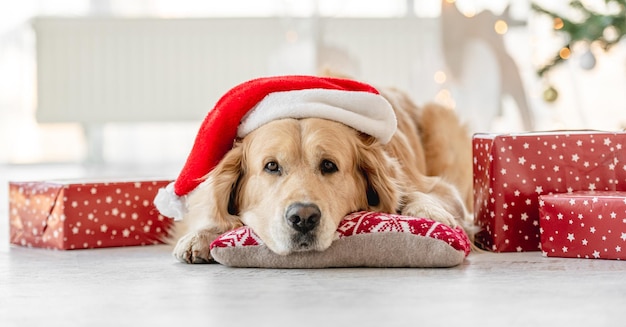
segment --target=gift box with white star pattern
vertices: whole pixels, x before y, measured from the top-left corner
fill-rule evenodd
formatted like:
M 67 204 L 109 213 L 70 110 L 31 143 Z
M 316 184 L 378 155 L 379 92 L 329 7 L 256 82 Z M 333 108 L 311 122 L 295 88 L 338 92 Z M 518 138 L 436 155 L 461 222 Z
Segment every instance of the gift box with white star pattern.
M 166 186 L 170 181 L 135 181 L 101 182 L 66 181 L 62 182 L 9 182 L 9 202 L 10 242 L 20 246 L 67 250 L 78 249 L 158 244 L 163 242 L 171 225 L 171 220 L 160 215 L 152 202 L 159 188 Z
M 626 153 L 623 148 L 626 143 L 626 133 L 582 131 L 563 131 L 514 134 L 476 134 L 473 138 L 474 202 L 475 221 L 480 229 L 475 238 L 476 242 L 480 247 L 496 252 L 540 251 L 539 195 L 580 191 L 626 191 Z
M 541 248 L 544 255 L 551 257 L 590 258 L 626 260 L 626 192 L 583 191 L 577 192 L 539 196 Z

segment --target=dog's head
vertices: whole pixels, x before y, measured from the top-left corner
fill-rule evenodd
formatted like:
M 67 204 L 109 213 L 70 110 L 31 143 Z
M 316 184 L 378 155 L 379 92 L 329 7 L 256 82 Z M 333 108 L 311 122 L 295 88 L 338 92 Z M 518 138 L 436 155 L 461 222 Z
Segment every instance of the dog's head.
M 271 250 L 279 254 L 312 250 L 324 250 L 330 246 L 339 223 L 346 214 L 360 210 L 395 212 L 399 196 L 396 184 L 397 163 L 384 152 L 380 143 L 374 139 L 340 123 L 322 119 L 308 118 L 299 120 L 293 119 L 282 119 L 264 125 L 237 142 L 233 148 L 208 176 L 214 199 L 205 199 L 215 203 L 214 214 L 226 224 L 233 225 L 229 220 L 238 219 L 253 229 Z

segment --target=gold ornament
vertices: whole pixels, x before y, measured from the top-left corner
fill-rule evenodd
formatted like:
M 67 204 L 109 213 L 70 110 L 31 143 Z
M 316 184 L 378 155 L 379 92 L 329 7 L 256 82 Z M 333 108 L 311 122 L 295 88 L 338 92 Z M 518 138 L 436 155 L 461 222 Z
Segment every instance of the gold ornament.
M 543 93 L 543 97 L 544 101 L 552 103 L 553 102 L 557 100 L 558 96 L 558 92 L 553 86 L 549 86 L 549 87 L 545 89 Z

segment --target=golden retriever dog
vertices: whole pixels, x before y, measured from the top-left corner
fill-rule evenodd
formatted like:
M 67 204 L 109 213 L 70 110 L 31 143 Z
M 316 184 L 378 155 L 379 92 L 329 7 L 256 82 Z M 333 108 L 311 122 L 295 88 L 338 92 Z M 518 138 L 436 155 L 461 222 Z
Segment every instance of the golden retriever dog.
M 205 181 L 187 199 L 187 214 L 175 229 L 174 238 L 178 240 L 173 253 L 178 260 L 189 263 L 205 263 L 210 261 L 209 245 L 219 235 L 244 224 L 250 226 L 271 250 L 282 255 L 304 251 L 323 251 L 332 244 L 339 223 L 347 214 L 362 210 L 391 213 L 430 218 L 453 227 L 457 226 L 472 229 L 468 212 L 472 211 L 472 187 L 471 138 L 453 110 L 432 104 L 419 108 L 405 94 L 395 89 L 378 89 L 395 110 L 399 128 L 390 142 L 384 145 L 374 138 L 341 123 L 317 118 L 295 119 L 281 119 L 266 124 L 241 139 L 237 139 L 233 147 L 207 176 Z

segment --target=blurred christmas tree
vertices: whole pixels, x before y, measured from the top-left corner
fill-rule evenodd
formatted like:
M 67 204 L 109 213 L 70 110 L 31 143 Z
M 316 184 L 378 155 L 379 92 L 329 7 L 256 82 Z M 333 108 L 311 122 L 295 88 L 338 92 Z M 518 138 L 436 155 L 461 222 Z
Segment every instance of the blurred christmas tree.
M 581 57 L 581 68 L 588 70 L 595 66 L 596 59 L 590 49 L 590 45 L 598 46 L 606 51 L 619 42 L 626 34 L 626 0 L 604 0 L 607 13 L 601 13 L 590 8 L 587 1 L 571 1 L 569 4 L 573 11 L 568 13 L 576 18 L 569 18 L 555 12 L 546 9 L 536 4 L 532 4 L 533 10 L 550 16 L 553 20 L 553 29 L 565 35 L 565 44 L 549 62 L 537 70 L 538 75 L 545 78 L 548 72 L 559 64 L 570 58 L 572 50 L 577 43 L 584 43 L 582 48 L 586 51 Z M 549 102 L 555 101 L 559 93 L 550 84 L 544 92 L 544 99 Z

